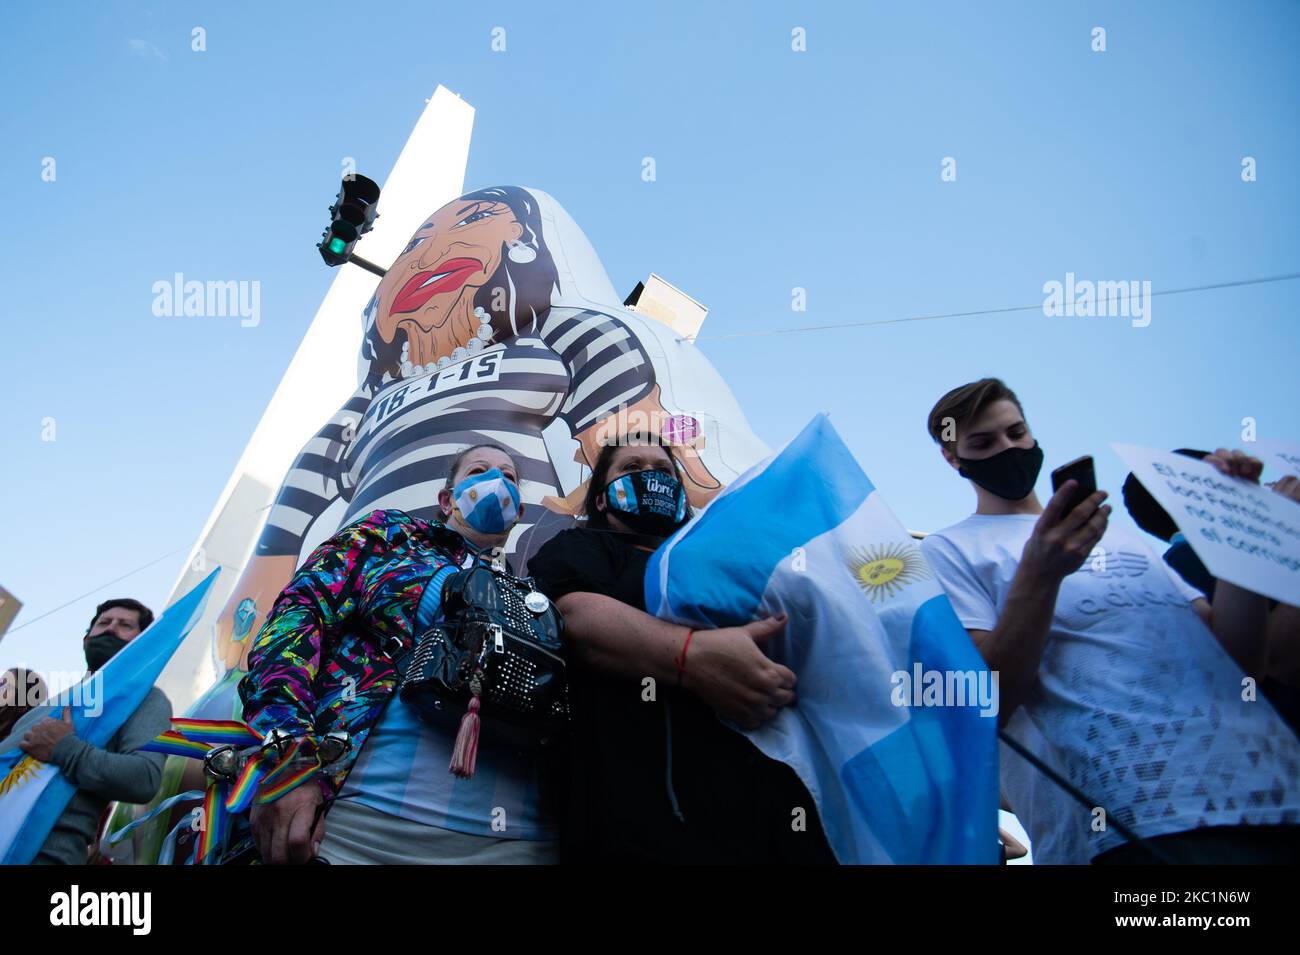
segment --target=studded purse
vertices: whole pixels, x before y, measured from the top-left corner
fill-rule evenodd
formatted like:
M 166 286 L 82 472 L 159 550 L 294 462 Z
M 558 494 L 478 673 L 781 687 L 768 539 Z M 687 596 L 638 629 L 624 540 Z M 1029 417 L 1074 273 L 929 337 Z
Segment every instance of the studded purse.
M 551 601 L 534 588 L 532 579 L 513 576 L 500 559 L 489 565 L 481 561 L 446 578 L 441 587 L 441 621 L 423 630 L 400 683 L 399 698 L 429 724 L 450 728 L 460 723 L 450 771 L 460 776 L 473 775 L 479 732 L 488 733 L 493 742 L 530 748 L 544 746 L 566 729 L 569 717 L 567 676 L 562 644 L 563 620 Z

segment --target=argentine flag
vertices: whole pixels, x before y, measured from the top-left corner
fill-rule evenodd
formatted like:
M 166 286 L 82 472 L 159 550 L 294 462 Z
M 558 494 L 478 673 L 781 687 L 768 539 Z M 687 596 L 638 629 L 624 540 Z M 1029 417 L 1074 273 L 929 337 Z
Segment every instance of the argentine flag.
M 56 714 L 70 704 L 75 735 L 96 746 L 103 747 L 140 705 L 173 654 L 200 616 L 207 593 L 220 570 L 216 570 L 170 607 L 142 633 L 111 658 L 94 678 L 100 680 L 94 699 L 88 699 L 84 684 L 66 689 L 54 704 Z M 0 864 L 30 864 L 76 791 L 76 786 L 64 777 L 56 765 L 39 762 L 16 747 L 0 755 Z
M 823 414 L 780 451 L 742 475 L 672 537 L 650 558 L 646 578 L 647 609 L 654 615 L 688 625 L 715 628 L 739 625 L 783 612 L 790 616 L 782 637 L 769 645 L 769 655 L 796 672 L 798 701 L 748 736 L 764 753 L 793 767 L 813 796 L 832 849 L 841 863 L 994 863 L 999 860 L 996 713 L 981 707 L 975 687 L 991 685 L 990 675 L 911 536 L 897 520 Z

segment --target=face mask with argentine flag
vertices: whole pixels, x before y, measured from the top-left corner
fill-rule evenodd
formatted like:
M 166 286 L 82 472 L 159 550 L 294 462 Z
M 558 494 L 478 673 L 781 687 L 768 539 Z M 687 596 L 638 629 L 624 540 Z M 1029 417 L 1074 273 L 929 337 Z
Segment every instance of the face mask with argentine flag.
M 461 520 L 467 527 L 484 534 L 500 534 L 515 524 L 521 514 L 521 501 L 518 486 L 504 475 L 497 467 L 469 477 L 455 485 L 452 493 L 453 505 Z
M 607 487 L 607 504 L 633 531 L 659 537 L 667 537 L 684 522 L 687 502 L 683 486 L 675 476 L 665 471 L 654 470 L 629 473 L 611 481 Z

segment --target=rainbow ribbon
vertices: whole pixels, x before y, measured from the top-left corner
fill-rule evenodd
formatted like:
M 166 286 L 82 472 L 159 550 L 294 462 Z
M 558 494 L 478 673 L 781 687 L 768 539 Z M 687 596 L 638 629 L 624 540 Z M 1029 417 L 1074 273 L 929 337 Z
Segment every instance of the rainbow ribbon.
M 218 858 L 219 851 L 224 843 L 224 835 L 229 826 L 229 815 L 224 811 L 222 791 L 225 787 L 214 782 L 209 785 L 204 795 L 203 808 L 204 824 L 201 829 L 199 838 L 196 842 L 192 861 L 198 864 L 210 864 Z
M 263 780 L 263 784 L 272 784 L 284 773 L 288 770 L 293 761 L 309 740 L 301 739 L 296 741 L 287 755 L 269 771 Z
M 172 718 L 171 722 L 173 730 L 188 740 L 217 745 L 231 744 L 239 747 L 260 746 L 263 740 L 246 724 L 240 721 L 203 720 L 190 718 Z
M 267 775 L 267 768 L 264 760 L 256 759 L 249 759 L 245 763 L 239 775 L 233 784 L 227 784 L 223 803 L 225 810 L 234 813 L 241 813 L 250 807 L 263 778 Z
M 156 737 L 150 742 L 141 747 L 139 751 L 157 752 L 184 757 L 203 759 L 211 747 L 207 744 L 197 741 L 188 740 L 176 731 L 169 730 Z
M 295 772 L 285 774 L 281 780 L 270 786 L 266 787 L 256 799 L 257 805 L 264 805 L 274 801 L 305 782 L 314 775 L 319 767 L 319 761 L 307 765 Z
M 239 774 L 233 782 L 211 779 L 202 794 L 204 823 L 189 864 L 210 864 L 217 862 L 232 830 L 235 817 L 253 805 L 265 805 L 280 798 L 313 777 L 321 765 L 317 751 L 318 743 L 313 737 L 299 738 L 282 758 L 274 759 L 274 750 L 262 749 L 262 739 L 244 722 L 172 718 L 172 727 L 145 746 L 141 750 L 202 759 L 215 747 L 233 745 L 244 762 Z M 196 790 L 169 799 L 167 808 L 186 796 L 193 798 L 201 794 Z M 115 841 L 146 820 L 141 819 L 115 834 Z M 179 822 L 167 836 L 172 845 L 180 826 Z M 149 817 L 163 811 L 161 805 Z M 299 756 L 312 758 L 307 762 Z

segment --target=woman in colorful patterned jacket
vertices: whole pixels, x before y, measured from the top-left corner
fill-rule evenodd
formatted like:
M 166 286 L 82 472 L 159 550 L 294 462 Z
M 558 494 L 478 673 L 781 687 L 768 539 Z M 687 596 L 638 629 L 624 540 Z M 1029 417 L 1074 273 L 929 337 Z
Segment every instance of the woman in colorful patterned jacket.
M 534 756 L 481 741 L 474 776 L 463 779 L 448 772 L 455 736 L 423 722 L 394 693 L 398 677 L 393 658 L 409 649 L 437 612 L 436 600 L 446 576 L 474 560 L 466 540 L 478 550 L 503 546 L 522 512 L 517 465 L 502 447 L 478 444 L 457 454 L 438 498 L 444 522 L 431 524 L 399 510 L 375 510 L 315 550 L 278 598 L 249 655 L 249 672 L 239 686 L 245 720 L 261 735 L 277 729 L 296 737 L 344 731 L 350 735 L 351 754 L 320 773 L 317 785 L 303 785 L 251 813 L 252 832 L 265 862 L 302 863 L 317 859 L 332 863 L 552 862 L 556 854 L 552 813 L 543 796 L 542 767 Z M 320 810 L 323 801 L 330 802 L 328 820 Z

